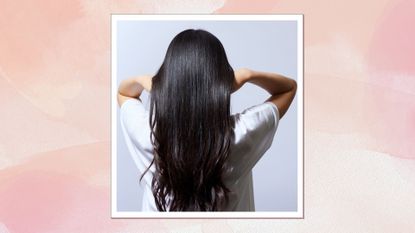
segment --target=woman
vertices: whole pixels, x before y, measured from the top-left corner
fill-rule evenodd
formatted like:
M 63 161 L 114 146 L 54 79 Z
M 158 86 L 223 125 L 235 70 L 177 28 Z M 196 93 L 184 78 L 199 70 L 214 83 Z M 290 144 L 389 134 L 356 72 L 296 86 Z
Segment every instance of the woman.
M 220 41 L 208 31 L 188 29 L 176 35 L 169 45 L 162 65 L 154 76 L 146 75 L 123 80 L 119 85 L 118 102 L 120 106 L 121 124 L 128 148 L 141 173 L 141 183 L 143 187 L 143 211 L 254 211 L 252 175 L 251 171 L 256 163 L 271 145 L 279 121 L 287 111 L 295 95 L 297 82 L 278 74 L 255 71 L 244 68 L 234 71 L 228 62 L 225 51 Z M 271 97 L 263 103 L 249 108 L 241 113 L 231 115 L 230 104 L 231 94 L 248 82 L 263 88 L 270 93 Z M 146 111 L 139 97 L 143 90 L 149 91 L 151 96 L 150 111 Z

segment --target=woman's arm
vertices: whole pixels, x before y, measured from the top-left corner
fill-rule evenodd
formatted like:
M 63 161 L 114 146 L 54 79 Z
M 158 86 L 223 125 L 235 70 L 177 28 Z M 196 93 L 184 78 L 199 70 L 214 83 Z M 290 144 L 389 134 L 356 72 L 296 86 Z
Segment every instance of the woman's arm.
M 119 106 L 121 106 L 123 102 L 124 102 L 129 99 L 133 98 L 138 100 L 143 90 L 151 91 L 151 84 L 152 76 L 148 75 L 142 75 L 144 76 L 135 77 L 126 79 L 122 81 L 121 82 L 119 86 L 118 91 L 117 98 Z
M 288 78 L 279 74 L 266 72 L 255 71 L 243 68 L 236 71 L 235 74 L 235 90 L 239 89 L 244 83 L 248 82 L 256 85 L 264 89 L 272 95 L 267 101 L 273 102 L 278 108 L 281 119 L 288 109 L 293 99 L 294 99 L 297 87 L 296 81 Z

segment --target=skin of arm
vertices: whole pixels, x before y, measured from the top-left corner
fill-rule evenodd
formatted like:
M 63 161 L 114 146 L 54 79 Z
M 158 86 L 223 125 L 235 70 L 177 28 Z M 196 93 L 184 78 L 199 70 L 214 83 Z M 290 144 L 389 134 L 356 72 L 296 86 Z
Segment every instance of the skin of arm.
M 145 90 L 149 92 L 151 91 L 152 77 L 151 75 L 144 75 L 142 76 L 134 77 L 122 80 L 119 86 L 117 95 L 118 105 L 121 106 L 126 100 L 131 99 L 139 99 L 140 96 L 143 90 Z
M 235 71 L 235 80 L 234 91 L 238 90 L 241 87 L 247 82 L 254 84 L 266 90 L 272 96 L 266 100 L 274 103 L 278 108 L 281 119 L 287 111 L 293 100 L 297 89 L 297 84 L 295 80 L 291 79 L 279 74 L 267 72 L 254 71 L 246 68 L 242 68 Z

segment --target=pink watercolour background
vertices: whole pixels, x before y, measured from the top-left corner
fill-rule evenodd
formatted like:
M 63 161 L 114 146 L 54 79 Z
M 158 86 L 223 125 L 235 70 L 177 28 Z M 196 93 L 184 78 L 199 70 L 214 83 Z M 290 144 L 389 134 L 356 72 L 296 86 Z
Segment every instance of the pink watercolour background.
M 410 0 L 326 1 L 321 0 L 309 1 L 288 0 L 272 1 L 225 0 L 199 1 L 181 0 L 91 1 L 24 1 L 2 0 L 0 10 L 0 102 L 2 109 L 0 117 L 0 232 L 251 232 L 415 232 L 415 199 L 415 54 L 413 22 L 415 22 L 415 2 Z M 301 220 L 246 220 L 228 219 L 164 220 L 110 219 L 110 13 L 304 13 L 305 86 L 305 218 Z

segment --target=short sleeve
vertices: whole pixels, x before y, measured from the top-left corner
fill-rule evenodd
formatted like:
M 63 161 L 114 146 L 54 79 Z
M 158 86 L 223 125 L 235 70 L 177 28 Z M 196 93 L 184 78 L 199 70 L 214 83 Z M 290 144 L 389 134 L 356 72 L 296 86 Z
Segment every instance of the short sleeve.
M 120 110 L 120 121 L 122 134 L 123 134 L 125 143 L 131 156 L 140 172 L 143 173 L 149 166 L 153 158 L 152 151 L 152 145 L 150 139 L 150 131 L 148 117 L 148 112 L 145 108 L 143 103 L 137 99 L 128 99 L 121 105 Z M 147 176 L 145 179 L 147 183 L 151 182 Z
M 128 99 L 121 105 L 120 110 L 120 117 L 121 123 L 127 134 L 133 141 L 138 141 L 137 135 L 139 137 L 138 130 L 142 129 L 145 124 L 148 124 L 147 119 L 148 121 L 147 115 L 148 117 L 147 111 L 144 106 L 144 105 L 140 100 L 136 99 Z
M 235 143 L 233 151 L 233 162 L 236 164 L 235 169 L 241 174 L 245 174 L 251 170 L 266 151 L 270 148 L 279 123 L 279 114 L 278 107 L 271 102 L 266 102 L 261 104 L 253 106 L 235 115 L 236 124 L 235 129 Z

